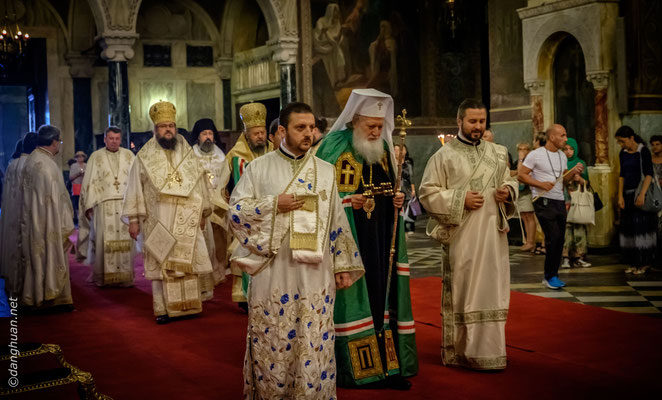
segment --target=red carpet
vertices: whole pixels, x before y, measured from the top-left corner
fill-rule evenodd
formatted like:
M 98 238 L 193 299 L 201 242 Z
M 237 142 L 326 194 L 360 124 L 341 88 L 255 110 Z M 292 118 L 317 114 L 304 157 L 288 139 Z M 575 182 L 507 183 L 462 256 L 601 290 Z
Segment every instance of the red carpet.
M 411 379 L 413 386 L 410 392 L 338 389 L 338 399 L 362 399 L 373 395 L 383 399 L 427 399 L 600 398 L 634 398 L 661 391 L 662 320 L 612 311 L 513 292 L 507 330 L 509 366 L 504 372 L 484 373 L 442 366 L 439 353 L 441 333 L 439 312 L 441 279 L 425 278 L 411 281 L 417 332 L 420 367 L 419 375 Z M 101 392 L 118 399 L 240 399 L 242 395 L 242 365 L 246 318 L 230 300 L 229 284 L 220 286 L 213 300 L 204 304 L 202 316 L 159 326 L 154 323 L 149 282 L 142 278 L 142 270 L 137 270 L 136 287 L 128 289 L 101 289 L 86 281 L 90 269 L 73 262 L 71 268 L 72 289 L 76 311 L 67 314 L 22 316 L 19 320 L 19 340 L 60 344 L 68 362 L 92 373 Z M 7 342 L 9 321 L 2 320 L 0 337 Z M 47 398 L 44 392 L 33 392 L 17 398 Z

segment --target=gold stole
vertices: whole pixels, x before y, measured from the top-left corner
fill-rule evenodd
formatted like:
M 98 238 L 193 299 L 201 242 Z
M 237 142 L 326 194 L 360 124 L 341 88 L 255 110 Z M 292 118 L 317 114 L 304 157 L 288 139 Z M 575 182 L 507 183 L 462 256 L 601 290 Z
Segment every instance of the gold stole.
M 104 272 L 103 276 L 104 284 L 112 284 L 130 281 L 133 275 L 130 269 L 134 267 L 131 259 L 132 241 L 128 232 L 128 226 L 122 223 L 119 218 L 117 212 L 121 213 L 122 204 L 122 200 L 113 199 L 100 203 L 96 209 L 95 218 L 104 218 L 103 244 L 104 258 Z
M 251 275 L 255 275 L 268 266 L 278 252 L 286 234 L 290 235 L 290 250 L 295 260 L 302 263 L 319 264 L 323 259 L 330 217 L 333 188 L 335 181 L 334 175 L 319 176 L 317 163 L 320 161 L 312 154 L 308 153 L 295 173 L 293 178 L 286 187 L 285 193 L 296 194 L 298 198 L 304 198 L 304 206 L 295 212 L 278 213 L 274 207 L 273 213 L 271 237 L 269 245 L 269 255 L 265 256 L 256 254 L 243 247 L 239 246 L 233 253 L 231 260 L 239 267 Z
M 330 217 L 330 197 L 335 183 L 333 174 L 326 174 L 320 177 L 318 173 L 317 159 L 312 153 L 308 153 L 300 167 L 295 173 L 293 178 L 286 188 L 284 193 L 293 194 L 299 199 L 304 199 L 304 204 L 301 209 L 285 214 L 278 214 L 275 221 L 272 250 L 281 244 L 285 234 L 289 231 L 290 247 L 294 259 L 299 262 L 313 264 L 322 262 L 324 249 L 327 238 L 326 234 Z

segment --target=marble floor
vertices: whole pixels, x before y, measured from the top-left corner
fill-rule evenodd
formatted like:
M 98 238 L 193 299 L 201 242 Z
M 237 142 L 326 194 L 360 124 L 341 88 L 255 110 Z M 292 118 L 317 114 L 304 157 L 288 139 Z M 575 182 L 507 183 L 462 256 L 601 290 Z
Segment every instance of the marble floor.
M 560 269 L 559 276 L 568 285 L 560 290 L 549 290 L 541 284 L 545 256 L 519 252 L 519 246 L 510 246 L 511 276 L 511 289 L 517 291 L 543 297 L 552 298 L 600 307 L 617 311 L 640 314 L 662 318 L 662 272 L 655 271 L 640 275 L 625 274 L 623 270 L 627 267 L 619 258 L 618 249 L 608 250 L 589 250 L 589 261 L 593 267 L 583 268 Z M 425 235 L 424 223 L 417 223 L 416 233 L 408 237 L 409 260 L 412 278 L 432 276 L 441 276 L 441 252 L 439 244 Z

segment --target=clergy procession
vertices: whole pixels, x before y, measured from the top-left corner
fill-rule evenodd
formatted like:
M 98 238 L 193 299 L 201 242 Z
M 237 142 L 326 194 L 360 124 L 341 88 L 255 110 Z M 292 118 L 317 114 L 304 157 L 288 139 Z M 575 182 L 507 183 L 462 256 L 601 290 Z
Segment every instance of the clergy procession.
M 415 325 L 410 292 L 410 270 L 403 216 L 404 193 L 399 190 L 404 157 L 396 157 L 393 139 L 404 141 L 409 124 L 405 111 L 396 119 L 392 96 L 374 89 L 355 89 L 327 135 L 309 105 L 296 101 L 281 108 L 274 137 L 283 138 L 274 147 L 267 139 L 265 106 L 256 101 L 240 108 L 243 131 L 227 155 L 218 146 L 219 134 L 211 118 L 197 120 L 191 134 L 192 146 L 176 129 L 176 105 L 159 100 L 148 109 L 154 134 L 135 155 L 121 145 L 123 130 L 110 125 L 104 133 L 104 147 L 92 153 L 86 164 L 80 192 L 78 238 L 75 234 L 72 205 L 54 158 L 61 146 L 59 129 L 46 124 L 17 143 L 21 153 L 8 170 L 2 202 L 2 274 L 9 298 L 16 298 L 25 312 L 71 312 L 76 307 L 70 288 L 69 253 L 85 248 L 84 263 L 89 266 L 89 281 L 99 286 L 133 287 L 136 273 L 151 281 L 153 315 L 157 324 L 187 324 L 186 316 L 203 313 L 204 302 L 213 299 L 216 285 L 232 285 L 232 298 L 248 315 L 244 367 L 244 398 L 335 399 L 336 387 L 409 389 L 419 369 Z M 429 234 L 442 244 L 443 271 L 441 363 L 479 370 L 499 370 L 507 367 L 505 329 L 509 305 L 508 219 L 515 214 L 519 187 L 509 172 L 506 148 L 481 139 L 486 129 L 486 107 L 478 100 L 466 99 L 457 110 L 458 138 L 439 149 L 427 163 L 419 196 L 434 225 Z
M 0 399 L 244 399 L 248 400 L 479 399 L 636 399 L 662 392 L 662 154 L 662 4 L 661 0 L 0 0 L 0 138 L 0 340 Z

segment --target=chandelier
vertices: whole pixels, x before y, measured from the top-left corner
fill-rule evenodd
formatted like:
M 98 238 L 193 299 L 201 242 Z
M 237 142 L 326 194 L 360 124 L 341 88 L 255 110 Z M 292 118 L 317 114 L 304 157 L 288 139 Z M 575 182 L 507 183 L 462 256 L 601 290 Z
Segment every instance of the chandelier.
M 0 25 L 0 65 L 3 69 L 7 69 L 12 64 L 20 65 L 24 55 L 30 36 L 27 32 L 23 32 L 19 26 L 17 15 L 17 7 L 14 1 L 11 2 L 12 5 L 11 10 L 14 12 L 10 13 L 9 1 L 5 0 L 4 16 Z M 12 14 L 12 18 L 8 17 Z

